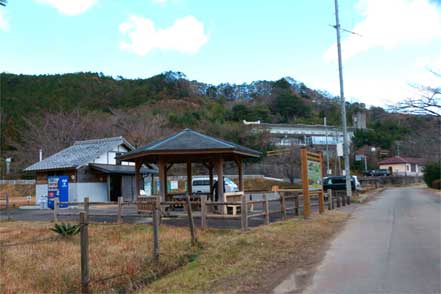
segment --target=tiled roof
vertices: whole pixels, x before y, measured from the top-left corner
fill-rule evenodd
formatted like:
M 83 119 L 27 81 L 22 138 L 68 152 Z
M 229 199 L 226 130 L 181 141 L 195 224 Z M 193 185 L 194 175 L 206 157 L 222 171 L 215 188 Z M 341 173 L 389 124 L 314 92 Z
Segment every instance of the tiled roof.
M 401 164 L 408 163 L 421 164 L 421 159 L 409 157 L 398 156 L 394 156 L 392 157 L 386 158 L 379 162 L 377 163 L 381 165 L 384 164 Z
M 177 151 L 175 152 L 184 151 L 223 150 L 237 151 L 253 157 L 258 157 L 261 153 L 255 150 L 221 139 L 212 137 L 190 129 L 184 129 L 184 130 L 173 135 L 151 143 L 121 156 L 121 159 L 140 153 L 153 153 L 156 151 Z
M 91 162 L 103 154 L 111 150 L 115 147 L 121 144 L 127 145 L 128 149 L 132 150 L 135 148 L 121 136 L 119 137 L 79 141 L 75 142 L 73 145 L 38 162 L 26 168 L 25 171 L 31 171 L 52 170 L 61 169 L 78 168 Z

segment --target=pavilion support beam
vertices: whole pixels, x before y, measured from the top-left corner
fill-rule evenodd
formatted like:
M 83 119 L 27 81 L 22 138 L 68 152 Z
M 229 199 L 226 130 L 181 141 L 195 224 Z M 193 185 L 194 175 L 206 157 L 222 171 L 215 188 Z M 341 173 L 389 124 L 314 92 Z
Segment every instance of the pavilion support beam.
M 166 201 L 167 187 L 167 175 L 166 162 L 163 160 L 159 160 L 159 171 L 160 189 L 160 193 L 161 201 Z
M 191 161 L 187 161 L 186 165 L 187 175 L 187 191 L 190 196 L 192 193 L 192 168 Z
M 244 174 L 243 167 L 243 161 L 242 159 L 238 159 L 236 160 L 235 160 L 238 170 L 239 191 L 244 191 L 244 187 L 243 172 Z
M 218 202 L 222 202 L 221 203 L 225 202 L 224 196 L 224 192 L 223 173 L 223 159 L 218 159 L 216 162 L 217 173 L 218 181 L 217 186 Z M 226 208 L 223 204 L 221 207 L 220 205 L 221 212 L 222 214 L 226 214 Z
M 212 201 L 214 200 L 213 196 L 214 190 L 214 183 L 213 170 L 213 166 L 214 168 L 213 162 L 209 162 L 208 168 L 209 172 L 209 177 L 210 193 L 210 197 L 209 197 Z
M 139 197 L 140 193 L 140 179 L 141 177 L 140 172 L 141 166 L 142 161 L 141 160 L 137 160 L 135 163 L 135 191 L 134 196 L 135 200 Z M 123 196 L 121 195 L 120 195 L 118 196 Z

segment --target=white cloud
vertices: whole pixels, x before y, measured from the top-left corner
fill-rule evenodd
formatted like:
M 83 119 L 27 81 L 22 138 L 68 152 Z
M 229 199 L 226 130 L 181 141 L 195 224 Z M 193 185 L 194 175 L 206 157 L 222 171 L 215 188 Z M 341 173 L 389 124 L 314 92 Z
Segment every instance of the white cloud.
M 122 34 L 127 36 L 128 40 L 120 43 L 120 49 L 132 52 L 138 55 L 143 56 L 147 54 L 154 49 L 159 49 L 172 50 L 184 53 L 196 53 L 209 39 L 204 30 L 204 24 L 192 16 L 176 19 L 174 23 L 171 27 L 164 29 L 156 28 L 152 20 L 138 16 L 132 15 L 124 22 L 119 25 L 119 30 Z
M 10 29 L 8 17 L 4 9 L 0 9 L 0 30 L 7 32 Z
M 97 1 L 98 0 L 35 0 L 39 3 L 46 4 L 52 6 L 57 9 L 60 13 L 71 16 L 78 15 L 83 13 L 92 7 Z
M 343 58 L 349 58 L 373 48 L 393 49 L 403 44 L 428 43 L 436 39 L 441 39 L 441 12 L 437 4 L 429 0 L 359 0 L 356 7 L 365 18 L 351 29 L 363 36 L 351 35 L 342 41 Z M 327 61 L 335 61 L 337 57 L 336 50 L 336 43 L 325 51 L 324 58 Z

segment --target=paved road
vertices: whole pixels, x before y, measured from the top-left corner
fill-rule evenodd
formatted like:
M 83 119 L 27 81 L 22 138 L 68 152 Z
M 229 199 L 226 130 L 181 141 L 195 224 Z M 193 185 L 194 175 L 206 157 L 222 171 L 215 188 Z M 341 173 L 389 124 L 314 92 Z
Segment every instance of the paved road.
M 304 293 L 400 293 L 441 293 L 441 197 L 422 188 L 389 188 L 379 195 L 377 199 L 357 209 L 341 234 L 335 239 L 313 278 L 312 285 Z

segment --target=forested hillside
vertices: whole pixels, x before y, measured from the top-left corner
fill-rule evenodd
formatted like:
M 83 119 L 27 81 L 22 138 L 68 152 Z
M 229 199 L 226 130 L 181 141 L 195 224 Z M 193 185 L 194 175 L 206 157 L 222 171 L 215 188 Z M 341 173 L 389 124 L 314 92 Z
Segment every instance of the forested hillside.
M 121 77 L 115 78 L 96 73 L 77 73 L 58 75 L 29 75 L 1 74 L 1 138 L 2 156 L 13 156 L 15 172 L 38 159 L 38 148 L 43 148 L 45 157 L 71 144 L 76 140 L 122 135 L 137 146 L 141 145 L 180 129 L 188 127 L 196 129 L 265 151 L 271 147 L 268 142 L 267 133 L 253 133 L 243 125 L 242 120 L 278 123 L 302 123 L 321 124 L 325 115 L 329 124 L 340 125 L 340 111 L 338 100 L 325 93 L 311 89 L 291 78 L 283 78 L 277 81 L 261 81 L 240 85 L 223 84 L 215 86 L 188 80 L 183 73 L 168 72 L 146 79 L 125 79 Z M 426 139 L 430 140 L 430 130 L 437 125 L 428 118 L 391 114 L 380 108 L 365 109 L 365 105 L 357 103 L 348 104 L 348 123 L 353 112 L 363 110 L 368 112 L 369 125 L 373 130 L 358 134 L 357 145 L 374 144 L 393 150 L 397 141 L 415 141 L 415 126 L 424 126 L 423 132 L 427 135 Z M 405 144 L 402 150 L 412 153 L 419 146 Z

